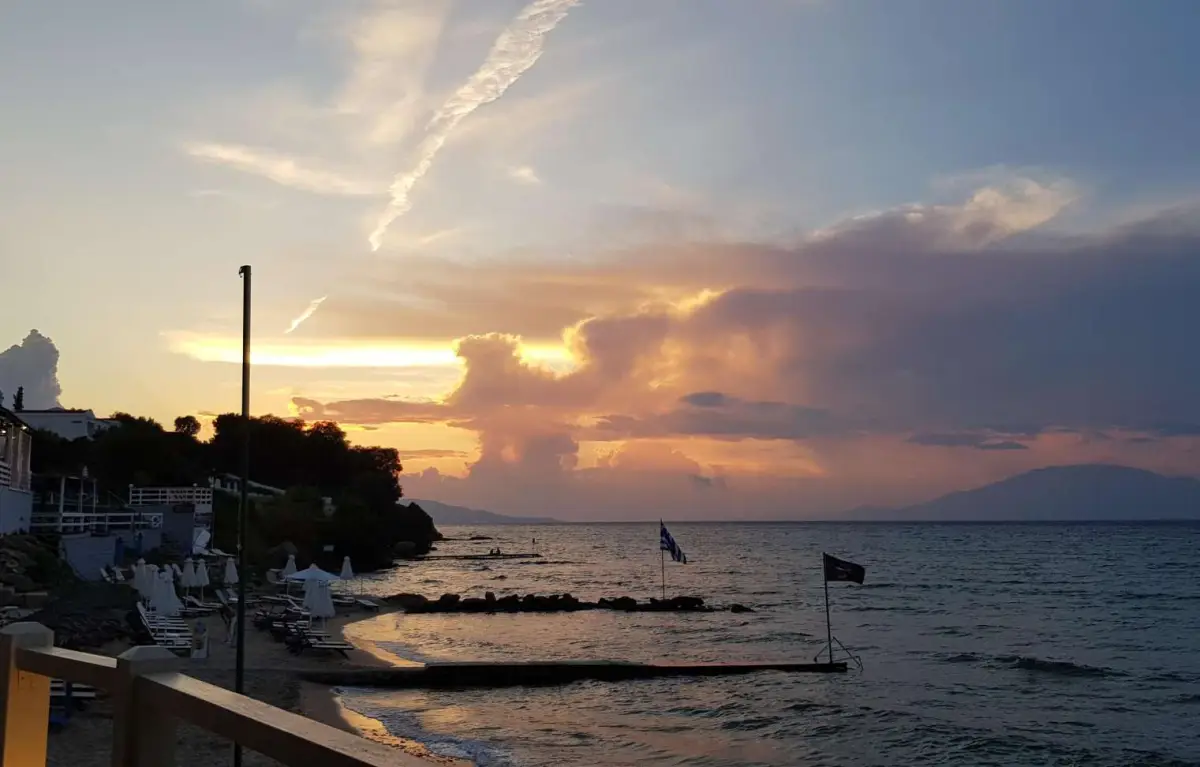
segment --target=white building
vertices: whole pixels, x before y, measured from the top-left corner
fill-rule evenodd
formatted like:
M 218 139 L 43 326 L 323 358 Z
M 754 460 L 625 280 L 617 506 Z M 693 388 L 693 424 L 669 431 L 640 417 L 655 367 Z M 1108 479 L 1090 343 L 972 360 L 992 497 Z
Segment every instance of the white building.
M 92 438 L 115 423 L 110 419 L 97 418 L 91 409 L 68 409 L 57 407 L 43 410 L 20 410 L 20 417 L 30 428 L 50 431 L 68 440 L 83 438 Z
M 32 514 L 31 471 L 32 436 L 26 423 L 14 413 L 0 407 L 0 535 L 29 529 Z

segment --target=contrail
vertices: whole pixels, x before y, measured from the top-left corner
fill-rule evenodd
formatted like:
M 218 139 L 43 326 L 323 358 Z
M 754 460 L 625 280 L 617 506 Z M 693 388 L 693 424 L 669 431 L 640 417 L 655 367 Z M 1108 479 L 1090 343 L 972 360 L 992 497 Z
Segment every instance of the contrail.
M 390 188 L 392 198 L 369 239 L 373 251 L 377 251 L 390 224 L 411 209 L 409 196 L 414 186 L 428 171 L 437 155 L 460 122 L 478 108 L 497 99 L 538 61 L 543 51 L 545 38 L 566 16 L 568 12 L 580 0 L 536 0 L 524 8 L 497 38 L 482 65 L 447 101 L 435 114 L 427 126 L 427 133 L 417 150 L 417 161 L 410 171 L 396 176 Z
M 313 300 L 305 310 L 291 322 L 290 326 L 283 332 L 286 334 L 290 334 L 313 315 L 322 303 L 329 297 L 327 295 Z

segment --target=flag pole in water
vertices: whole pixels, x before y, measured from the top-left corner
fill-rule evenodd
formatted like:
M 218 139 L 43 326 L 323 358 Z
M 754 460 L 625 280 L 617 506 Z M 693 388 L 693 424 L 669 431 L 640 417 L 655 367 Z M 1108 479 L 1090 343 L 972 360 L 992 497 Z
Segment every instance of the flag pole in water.
M 831 623 L 831 614 L 829 596 L 829 581 L 827 572 L 824 572 L 824 591 L 827 625 L 827 637 L 828 643 L 829 663 L 833 663 L 834 658 L 833 649 L 833 643 Z M 824 562 L 828 555 L 823 554 L 823 571 L 825 571 Z
M 660 546 L 660 562 L 662 573 L 662 597 L 665 602 L 666 599 L 665 574 L 665 550 Z M 660 520 L 660 527 L 662 524 Z
M 665 575 L 665 552 L 671 553 L 673 561 L 683 564 L 687 564 L 687 557 L 666 528 L 662 520 L 660 518 L 660 563 L 662 570 L 662 593 L 664 601 L 666 598 Z
M 834 662 L 833 639 L 831 624 L 829 592 L 829 585 L 830 581 L 862 584 L 865 579 L 865 568 L 858 564 L 832 556 L 823 552 L 822 557 L 825 600 L 827 623 L 827 633 L 829 660 L 830 665 Z

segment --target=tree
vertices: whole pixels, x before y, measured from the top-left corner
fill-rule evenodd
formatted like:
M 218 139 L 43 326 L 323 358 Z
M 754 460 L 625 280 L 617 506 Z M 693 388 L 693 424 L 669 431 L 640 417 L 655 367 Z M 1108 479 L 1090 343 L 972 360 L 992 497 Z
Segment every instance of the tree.
M 174 421 L 174 429 L 176 433 L 185 435 L 189 437 L 196 437 L 199 433 L 201 429 L 201 424 L 194 416 L 190 415 L 177 417 Z
M 13 399 L 13 409 L 16 413 L 24 410 L 24 391 L 23 386 L 19 386 Z

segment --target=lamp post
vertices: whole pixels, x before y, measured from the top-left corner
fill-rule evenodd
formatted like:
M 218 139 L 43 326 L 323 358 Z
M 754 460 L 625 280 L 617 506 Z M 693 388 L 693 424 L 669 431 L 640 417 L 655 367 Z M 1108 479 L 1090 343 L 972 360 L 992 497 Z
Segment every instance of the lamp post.
M 251 274 L 251 266 L 245 265 L 238 270 L 243 282 L 243 317 L 241 402 L 242 416 L 242 433 L 241 474 L 237 545 L 239 577 L 238 582 L 235 683 L 235 692 L 243 695 L 245 678 L 245 615 L 247 574 L 246 567 L 246 543 L 248 508 L 248 494 L 250 451 L 250 392 Z M 233 767 L 242 767 L 242 747 L 235 742 Z

